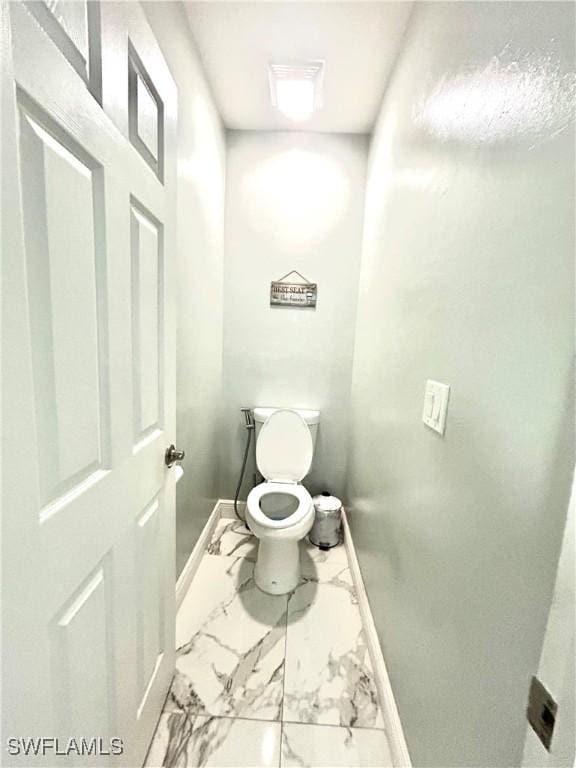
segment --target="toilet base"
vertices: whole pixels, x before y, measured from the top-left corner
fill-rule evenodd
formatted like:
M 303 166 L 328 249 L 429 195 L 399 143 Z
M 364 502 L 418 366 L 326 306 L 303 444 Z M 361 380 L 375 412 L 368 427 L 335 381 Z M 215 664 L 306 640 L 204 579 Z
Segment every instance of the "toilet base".
M 298 540 L 267 540 L 263 538 L 259 540 L 258 554 L 254 572 L 254 578 L 257 586 L 264 592 L 274 595 L 286 594 L 294 589 L 298 584 L 300 573 L 299 544 Z

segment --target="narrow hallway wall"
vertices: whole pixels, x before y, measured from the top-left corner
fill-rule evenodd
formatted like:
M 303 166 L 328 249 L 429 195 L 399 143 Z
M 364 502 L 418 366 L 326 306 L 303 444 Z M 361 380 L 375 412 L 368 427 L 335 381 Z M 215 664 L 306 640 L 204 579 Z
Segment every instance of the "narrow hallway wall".
M 143 2 L 143 8 L 161 47 L 178 89 L 178 194 L 177 361 L 177 447 L 186 451 L 184 474 L 177 486 L 176 535 L 176 562 L 178 575 L 184 566 L 218 496 L 219 429 L 221 408 L 223 252 L 225 165 L 225 135 L 204 76 L 182 4 L 173 2 Z
M 403 49 L 383 106 L 371 148 L 352 391 L 352 436 L 349 478 L 350 518 L 363 573 L 412 757 L 416 766 L 517 766 L 521 762 L 529 681 L 537 669 L 566 516 L 574 457 L 573 435 L 574 279 L 574 4 L 551 2 L 417 3 Z M 425 382 L 429 378 L 451 384 L 447 430 L 442 438 L 421 422 Z
M 361 241 L 368 141 L 364 135 L 228 131 L 224 327 L 223 398 L 225 411 L 221 463 L 221 488 L 223 497 L 233 498 L 241 463 L 245 437 L 239 407 L 259 405 L 318 408 L 322 413 L 313 470 L 303 483 L 314 493 L 327 487 L 338 495 L 343 492 L 352 359 Z M 318 285 L 317 309 L 269 307 L 270 282 L 295 269 Z M 251 459 L 241 499 L 246 497 L 254 466 Z

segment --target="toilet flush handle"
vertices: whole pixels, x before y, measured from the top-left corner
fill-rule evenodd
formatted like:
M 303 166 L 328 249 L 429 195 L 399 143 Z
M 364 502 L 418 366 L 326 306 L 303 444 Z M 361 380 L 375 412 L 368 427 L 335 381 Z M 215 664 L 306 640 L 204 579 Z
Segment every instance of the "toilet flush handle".
M 174 463 L 178 462 L 183 460 L 185 456 L 185 452 L 181 450 L 176 449 L 172 443 L 167 449 L 165 453 L 165 463 L 167 467 L 172 467 Z

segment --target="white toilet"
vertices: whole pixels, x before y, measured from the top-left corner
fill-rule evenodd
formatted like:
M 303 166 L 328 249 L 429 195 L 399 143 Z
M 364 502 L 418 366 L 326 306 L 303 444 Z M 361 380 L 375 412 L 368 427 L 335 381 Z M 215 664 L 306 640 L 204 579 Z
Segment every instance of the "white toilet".
M 299 553 L 299 541 L 307 535 L 313 525 L 315 512 L 311 496 L 300 482 L 309 472 L 313 456 L 317 427 L 320 415 L 319 411 L 275 408 L 254 408 L 254 416 L 256 427 L 256 460 L 258 468 L 265 480 L 254 488 L 248 495 L 246 513 L 247 524 L 259 541 L 258 555 L 254 575 L 257 586 L 265 592 L 272 594 L 284 594 L 295 588 L 298 582 L 300 570 Z

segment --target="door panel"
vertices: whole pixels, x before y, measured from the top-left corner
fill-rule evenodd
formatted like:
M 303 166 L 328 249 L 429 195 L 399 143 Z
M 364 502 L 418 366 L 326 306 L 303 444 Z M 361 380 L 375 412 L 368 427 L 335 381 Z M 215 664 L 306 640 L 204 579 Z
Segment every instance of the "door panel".
M 174 256 L 176 89 L 150 30 L 137 3 L 71 4 L 13 3 L 2 5 L 2 137 L 3 166 L 2 187 L 2 426 L 3 451 L 2 571 L 4 600 L 2 607 L 3 673 L 3 738 L 30 736 L 124 738 L 124 755 L 113 758 L 113 765 L 141 765 L 172 675 L 174 654 L 174 472 L 164 467 L 163 452 L 174 439 L 174 334 L 172 260 Z M 152 103 L 139 95 L 139 138 L 156 163 L 156 169 L 130 139 L 128 76 L 135 59 Z M 9 756 L 6 765 L 55 765 L 60 760 L 49 752 L 44 756 Z M 74 765 L 111 765 L 111 756 L 74 757 Z M 95 97 L 93 82 L 101 83 L 101 103 Z
M 131 206 L 132 294 L 133 385 L 135 451 L 150 434 L 162 427 L 162 392 L 163 370 L 162 329 L 163 325 L 162 244 L 163 234 L 162 225 L 133 198 Z
M 100 11 L 98 3 L 91 0 L 51 0 L 47 3 L 43 0 L 31 0 L 26 3 L 29 11 L 36 19 L 77 73 L 86 83 L 95 97 L 100 101 L 101 95 L 101 70 Z
M 159 178 L 163 181 L 164 149 L 164 107 L 162 99 L 151 76 L 142 60 L 134 43 L 130 42 L 129 47 L 128 94 L 128 118 L 130 139 L 132 143 Z
M 159 666 L 164 649 L 164 597 L 161 580 L 161 553 L 159 547 L 160 519 L 160 501 L 156 498 L 147 507 L 137 521 L 137 568 L 139 587 L 137 608 L 138 634 L 138 687 L 140 699 L 139 710 L 144 706 L 147 693 Z
M 114 673 L 110 660 L 110 639 L 113 632 L 113 623 L 110 600 L 107 590 L 110 580 L 109 569 L 102 563 L 94 573 L 90 575 L 55 618 L 52 633 L 52 659 L 54 703 L 58 725 L 58 733 L 81 733 L 87 721 L 91 722 L 97 733 L 110 734 L 113 725 L 110 721 L 113 707 L 114 686 L 109 679 Z
M 69 135 L 58 133 L 54 124 L 37 110 L 35 117 L 25 106 L 26 96 L 21 93 L 19 100 L 20 171 L 28 285 L 32 357 L 38 442 L 38 463 L 42 520 L 67 502 L 63 496 L 83 483 L 95 483 L 109 464 L 109 412 L 107 370 L 104 217 L 101 167 Z

